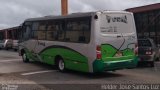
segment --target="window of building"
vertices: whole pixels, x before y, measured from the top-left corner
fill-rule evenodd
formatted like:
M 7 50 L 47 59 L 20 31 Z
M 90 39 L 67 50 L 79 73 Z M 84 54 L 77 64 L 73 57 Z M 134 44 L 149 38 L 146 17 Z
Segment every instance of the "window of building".
M 136 13 L 134 14 L 135 16 L 136 27 L 138 35 L 138 37 L 146 37 L 154 39 L 155 43 L 160 45 L 159 42 L 160 44 L 159 40 L 160 42 L 160 31 L 159 33 L 160 29 L 160 8 L 159 10 L 155 10 L 144 12 Z
M 5 37 L 4 38 L 5 34 L 3 30 L 1 33 L 0 31 L 0 40 L 3 40 Z

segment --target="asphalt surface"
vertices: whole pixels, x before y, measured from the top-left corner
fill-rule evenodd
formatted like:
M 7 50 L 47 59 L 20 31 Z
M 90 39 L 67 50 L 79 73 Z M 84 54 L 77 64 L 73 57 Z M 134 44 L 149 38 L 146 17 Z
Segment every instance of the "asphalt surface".
M 0 50 L 0 90 L 10 90 L 8 89 L 4 89 L 9 87 L 14 88 L 16 88 L 13 90 L 80 90 L 84 89 L 88 90 L 92 89 L 93 90 L 104 90 L 108 89 L 112 90 L 117 88 L 114 87 L 114 85 L 118 85 L 119 86 L 125 84 L 123 85 L 129 85 L 128 87 L 126 86 L 125 87 L 126 90 L 131 90 L 129 86 L 131 85 L 133 89 L 139 89 L 146 90 L 146 89 L 150 90 L 152 88 L 149 86 L 141 86 L 134 87 L 134 85 L 141 85 L 146 84 L 144 85 L 158 84 L 157 89 L 152 89 L 155 90 L 159 90 L 160 88 L 160 62 L 155 62 L 155 67 L 151 68 L 145 64 L 143 64 L 138 67 L 134 69 L 128 69 L 120 70 L 113 72 L 107 72 L 92 74 L 73 71 L 68 71 L 64 73 L 58 71 L 55 67 L 37 62 L 23 63 L 21 58 L 22 57 L 18 56 L 18 53 L 10 50 L 11 51 Z M 108 85 L 112 85 L 109 88 Z

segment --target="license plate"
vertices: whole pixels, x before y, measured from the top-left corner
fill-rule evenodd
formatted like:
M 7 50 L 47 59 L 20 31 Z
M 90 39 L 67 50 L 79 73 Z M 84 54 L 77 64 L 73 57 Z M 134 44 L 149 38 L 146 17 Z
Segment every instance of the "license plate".
M 117 57 L 121 57 L 122 56 L 122 52 L 118 51 L 115 56 Z

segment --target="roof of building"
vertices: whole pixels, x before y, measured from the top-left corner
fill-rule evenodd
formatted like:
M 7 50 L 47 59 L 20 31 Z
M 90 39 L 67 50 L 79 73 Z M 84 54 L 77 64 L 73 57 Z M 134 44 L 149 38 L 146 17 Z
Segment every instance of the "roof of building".
M 5 28 L 7 29 L 1 29 L 0 31 L 5 30 L 10 30 L 19 29 L 19 26 L 14 26 L 16 27 Z
M 153 4 L 144 6 L 137 7 L 126 9 L 126 11 L 129 11 L 135 13 L 148 11 L 160 9 L 160 3 L 155 3 L 157 4 Z

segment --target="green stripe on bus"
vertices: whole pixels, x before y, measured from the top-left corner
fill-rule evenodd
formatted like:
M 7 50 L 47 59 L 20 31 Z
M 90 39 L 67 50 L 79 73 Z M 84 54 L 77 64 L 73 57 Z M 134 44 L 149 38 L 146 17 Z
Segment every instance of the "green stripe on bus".
M 95 60 L 93 63 L 93 72 L 99 72 L 108 71 L 112 71 L 116 70 L 123 69 L 135 68 L 137 65 L 138 61 L 138 57 L 136 55 L 134 58 L 126 60 L 109 61 Z
M 53 47 L 49 48 L 48 48 L 44 50 L 40 53 L 40 55 L 43 59 L 44 61 L 42 62 L 53 65 L 55 64 L 55 61 L 54 60 L 57 55 L 61 56 L 63 59 L 65 63 L 65 67 L 68 69 L 80 71 L 84 72 L 88 72 L 89 70 L 88 61 L 87 57 L 86 57 L 75 51 L 71 49 L 66 48 L 62 48 L 56 47 L 55 48 Z
M 117 57 L 116 54 L 118 51 L 118 49 L 117 49 L 111 45 L 107 44 L 103 44 L 105 45 L 102 45 L 102 60 L 107 61 L 119 60 L 123 60 L 127 59 L 125 60 L 129 59 L 133 59 L 135 56 L 134 51 L 133 50 L 128 48 L 124 50 L 120 50 L 120 51 L 122 54 L 122 56 Z

